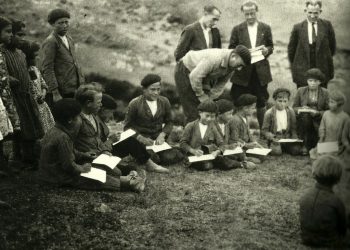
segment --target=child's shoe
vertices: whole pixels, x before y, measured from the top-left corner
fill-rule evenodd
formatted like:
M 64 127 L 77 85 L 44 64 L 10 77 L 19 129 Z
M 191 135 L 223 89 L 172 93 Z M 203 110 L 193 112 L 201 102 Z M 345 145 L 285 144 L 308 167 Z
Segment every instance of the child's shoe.
M 150 159 L 146 162 L 145 166 L 146 164 L 146 170 L 150 172 L 163 173 L 168 173 L 170 172 L 169 169 L 163 167 L 159 165 L 152 161 L 152 159 Z

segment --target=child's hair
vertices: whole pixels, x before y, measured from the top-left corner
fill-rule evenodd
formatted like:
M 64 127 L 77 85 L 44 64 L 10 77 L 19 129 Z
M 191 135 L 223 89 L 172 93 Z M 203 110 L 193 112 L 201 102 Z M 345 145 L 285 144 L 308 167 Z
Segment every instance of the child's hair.
M 0 31 L 1 31 L 6 27 L 10 25 L 12 25 L 11 21 L 7 18 L 6 17 L 0 16 Z
M 234 109 L 234 107 L 232 101 L 230 101 L 226 99 L 220 99 L 216 101 L 216 104 L 218 108 L 218 113 L 221 114 L 225 113 Z
M 314 177 L 318 183 L 329 186 L 332 186 L 339 182 L 340 179 L 342 174 L 342 164 L 339 159 L 333 156 L 329 155 L 325 155 L 320 157 L 313 163 L 313 168 L 312 172 Z
M 69 120 L 74 118 L 75 117 L 80 114 L 81 110 L 81 107 L 79 103 L 75 99 L 71 98 L 63 98 L 55 103 L 53 109 L 53 114 L 55 121 L 60 123 L 62 124 L 66 124 Z
M 243 94 L 234 102 L 235 106 L 240 109 L 246 106 L 249 106 L 257 102 L 257 97 L 253 95 L 249 94 Z
M 213 113 L 217 113 L 218 109 L 216 103 L 214 101 L 210 100 L 207 100 L 199 104 L 197 108 L 199 110 L 197 111 L 204 112 Z
M 307 81 L 309 79 L 314 79 L 318 80 L 322 83 L 324 82 L 325 78 L 325 76 L 320 69 L 316 68 L 312 68 L 308 70 L 307 69 L 306 76 Z
M 338 106 L 343 106 L 346 101 L 346 96 L 339 90 L 336 89 L 329 91 L 329 99 L 331 99 L 337 102 Z
M 285 88 L 277 88 L 273 93 L 273 99 L 275 100 L 279 98 L 282 98 L 287 97 L 289 99 L 291 95 L 291 93 L 289 89 Z
M 85 105 L 89 100 L 90 102 L 94 101 L 95 95 L 100 92 L 98 90 L 94 85 L 90 84 L 84 84 L 86 85 L 81 85 L 76 91 L 75 95 L 75 99 L 82 105 Z

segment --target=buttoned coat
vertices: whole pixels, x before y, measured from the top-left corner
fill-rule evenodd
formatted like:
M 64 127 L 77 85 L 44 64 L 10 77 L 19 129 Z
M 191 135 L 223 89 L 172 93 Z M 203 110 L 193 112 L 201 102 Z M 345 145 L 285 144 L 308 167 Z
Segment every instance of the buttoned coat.
M 273 80 L 272 79 L 269 61 L 267 60 L 268 56 L 272 54 L 274 48 L 271 29 L 270 26 L 262 22 L 258 22 L 256 43 L 255 46 L 256 47 L 263 45 L 268 49 L 268 53 L 265 57 L 265 59 L 255 63 L 253 65 L 249 65 L 245 67 L 239 71 L 235 71 L 230 81 L 234 84 L 242 86 L 248 86 L 251 76 L 253 67 L 255 67 L 261 85 L 266 85 Z M 238 45 L 243 45 L 250 49 L 253 47 L 250 40 L 249 35 L 247 22 L 243 22 L 233 28 L 230 39 L 229 48 L 234 49 Z
M 308 36 L 308 23 L 306 19 L 302 22 L 294 25 L 290 38 L 288 46 L 288 57 L 291 64 L 291 68 L 293 81 L 299 86 L 306 86 L 307 84 L 305 72 L 310 68 L 310 48 Z M 319 68 L 325 75 L 325 82 L 327 82 L 334 77 L 334 68 L 332 56 L 335 54 L 336 44 L 335 34 L 331 22 L 320 18 L 317 22 L 316 53 L 316 68 Z
M 181 36 L 177 47 L 174 53 L 174 54 L 176 61 L 178 61 L 184 56 L 185 56 L 188 51 L 193 50 L 198 50 L 207 49 L 208 47 L 205 38 L 203 30 L 199 21 L 196 22 L 191 24 L 185 27 L 181 34 Z M 217 28 L 213 28 L 211 29 L 212 33 L 212 41 L 213 43 L 212 48 L 221 48 L 221 39 L 219 30 Z

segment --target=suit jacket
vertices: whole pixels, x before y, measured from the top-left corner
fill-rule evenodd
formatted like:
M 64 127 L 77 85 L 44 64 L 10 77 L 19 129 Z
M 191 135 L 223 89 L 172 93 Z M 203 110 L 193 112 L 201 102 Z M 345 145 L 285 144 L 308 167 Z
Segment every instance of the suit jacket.
M 181 34 L 181 36 L 177 47 L 174 53 L 174 54 L 176 61 L 178 61 L 184 56 L 185 56 L 188 51 L 193 50 L 199 50 L 206 49 L 208 48 L 206 42 L 201 24 L 198 21 L 185 27 Z M 212 37 L 213 43 L 212 48 L 221 48 L 221 39 L 219 30 L 216 28 L 212 28 Z
M 291 66 L 293 81 L 299 86 L 306 86 L 307 84 L 305 73 L 310 67 L 310 49 L 308 37 L 308 22 L 306 20 L 302 22 L 294 25 L 288 46 L 288 56 Z M 319 19 L 317 23 L 316 53 L 316 67 L 320 69 L 325 75 L 325 84 L 334 77 L 334 68 L 332 56 L 335 54 L 336 44 L 335 34 L 331 23 L 327 20 Z
M 253 139 L 249 129 L 249 121 L 247 117 L 247 125 L 239 114 L 235 114 L 228 123 L 227 127 L 227 131 L 225 140 L 226 144 L 231 144 L 235 143 L 240 142 L 248 143 L 253 141 Z
M 266 58 L 273 53 L 273 43 L 271 30 L 270 26 L 262 22 L 258 22 L 256 43 L 256 47 L 264 45 L 268 48 L 268 53 L 264 60 L 260 61 L 256 63 L 245 67 L 241 70 L 234 73 L 230 81 L 234 84 L 244 86 L 248 86 L 251 76 L 253 67 L 255 67 L 258 76 L 260 81 L 261 85 L 266 85 L 273 80 L 272 79 L 269 62 Z M 243 45 L 250 49 L 252 47 L 249 36 L 247 23 L 243 22 L 233 28 L 230 39 L 229 48 L 234 49 L 238 45 Z
M 304 106 L 308 106 L 309 94 L 309 88 L 307 87 L 300 87 L 297 91 L 296 95 L 294 99 L 293 108 L 296 114 L 298 114 L 298 109 Z M 328 90 L 324 88 L 320 87 L 319 86 L 318 95 L 317 106 L 317 110 L 320 111 L 321 115 L 322 116 L 324 112 L 325 111 L 329 109 L 328 104 L 329 97 Z
M 209 151 L 213 151 L 217 149 L 219 147 L 223 147 L 224 143 L 223 139 L 220 135 L 214 123 L 209 124 L 203 139 L 202 140 L 199 125 L 199 121 L 198 119 L 194 121 L 187 124 L 184 130 L 184 132 L 182 137 L 180 141 L 180 146 L 187 154 L 191 148 L 196 149 L 201 149 L 201 146 L 208 146 L 209 150 Z
M 60 94 L 70 94 L 75 92 L 79 85 L 84 83 L 84 78 L 82 74 L 81 70 L 76 60 L 76 57 L 74 49 L 74 44 L 72 39 L 69 35 L 67 38 L 69 45 L 69 49 L 65 46 L 63 42 L 59 36 L 53 32 L 44 40 L 40 53 L 40 69 L 42 73 L 43 77 L 47 84 L 49 88 L 49 93 L 53 90 L 58 88 Z
M 169 101 L 166 97 L 160 96 L 157 101 L 157 110 L 154 117 L 153 116 L 144 96 L 145 95 L 141 95 L 130 102 L 127 109 L 124 128 L 125 130 L 130 128 L 142 135 L 149 138 L 155 140 L 162 131 L 167 135 L 169 135 L 172 129 L 173 123 L 172 124 L 171 106 Z

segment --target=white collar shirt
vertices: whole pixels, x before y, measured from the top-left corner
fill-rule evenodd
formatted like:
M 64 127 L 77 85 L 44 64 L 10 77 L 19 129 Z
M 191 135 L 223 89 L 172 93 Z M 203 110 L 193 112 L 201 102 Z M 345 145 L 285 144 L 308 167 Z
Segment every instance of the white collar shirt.
M 248 29 L 249 37 L 251 44 L 251 48 L 255 48 L 256 46 L 257 34 L 258 22 L 256 22 L 252 25 L 248 25 Z
M 208 126 L 208 125 L 203 124 L 200 122 L 199 121 L 199 126 L 201 137 L 201 139 L 203 139 L 207 130 Z
M 308 23 L 308 36 L 309 44 L 312 44 L 312 27 L 313 23 L 309 21 L 307 21 Z M 318 26 L 316 21 L 314 24 L 315 29 L 315 33 L 317 37 L 318 31 Z

